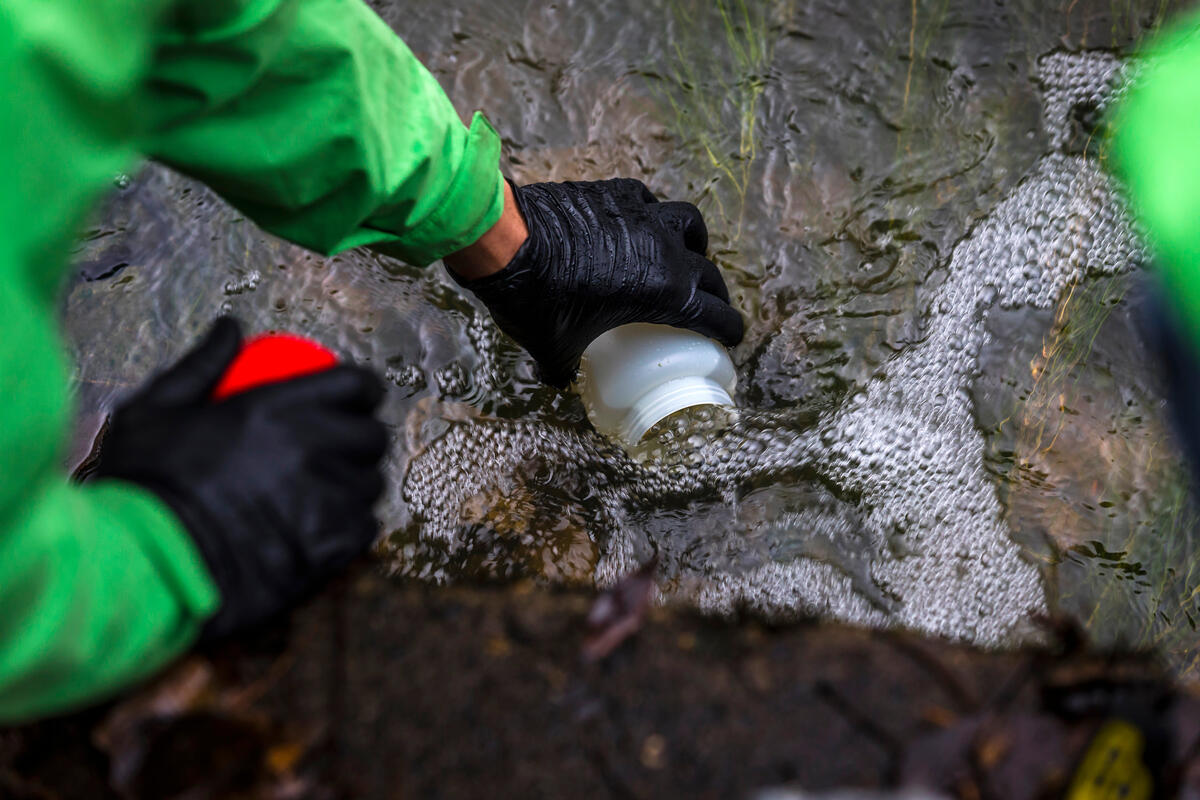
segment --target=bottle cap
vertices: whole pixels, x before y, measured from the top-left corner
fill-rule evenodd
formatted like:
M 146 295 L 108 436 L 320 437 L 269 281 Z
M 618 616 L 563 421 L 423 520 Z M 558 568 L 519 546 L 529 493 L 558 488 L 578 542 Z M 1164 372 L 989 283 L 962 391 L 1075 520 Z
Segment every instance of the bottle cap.
M 225 373 L 213 393 L 213 400 L 220 400 L 258 386 L 304 376 L 335 366 L 338 362 L 337 355 L 319 343 L 298 335 L 282 333 L 267 333 L 248 339 Z

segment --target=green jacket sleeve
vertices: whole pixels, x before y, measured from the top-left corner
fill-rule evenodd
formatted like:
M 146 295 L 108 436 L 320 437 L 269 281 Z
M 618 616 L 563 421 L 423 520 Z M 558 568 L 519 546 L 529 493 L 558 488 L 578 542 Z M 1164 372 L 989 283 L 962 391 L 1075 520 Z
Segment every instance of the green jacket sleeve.
M 0 517 L 0 724 L 52 712 L 93 700 L 155 670 L 190 644 L 220 599 L 199 554 L 175 518 L 155 497 L 131 485 L 107 481 L 84 487 L 69 485 L 59 462 L 70 411 L 64 350 L 56 329 L 57 297 L 71 237 L 87 208 L 141 149 L 209 183 L 266 228 L 325 253 L 367 243 L 421 265 L 472 242 L 499 218 L 502 194 L 498 138 L 481 116 L 465 128 L 434 80 L 390 30 L 357 0 L 6 0 L 0 6 L 0 170 L 8 187 L 0 196 Z
M 1145 53 L 1131 89 L 1119 106 L 1112 122 L 1115 165 L 1127 188 L 1135 215 L 1144 224 L 1156 255 L 1156 264 L 1180 328 L 1200 354 L 1200 15 L 1193 15 L 1150 44 Z
M 149 80 L 151 123 L 149 154 L 207 183 L 265 229 L 326 254 L 365 244 L 421 266 L 474 242 L 498 220 L 504 201 L 497 134 L 480 114 L 466 128 L 438 84 L 403 43 L 361 0 L 188 0 L 177 8 L 170 33 L 162 39 Z
M 190 540 L 159 500 L 128 484 L 100 483 L 84 488 L 69 484 L 60 463 L 70 410 L 65 352 L 57 333 L 58 293 L 70 241 L 86 208 L 134 156 L 134 86 L 149 62 L 151 13 L 133 0 L 48 3 L 43 0 L 5 0 L 0 7 L 0 174 L 5 175 L 5 190 L 0 193 L 0 724 L 60 710 L 98 697 L 163 665 L 193 640 L 200 625 L 218 604 L 216 590 Z

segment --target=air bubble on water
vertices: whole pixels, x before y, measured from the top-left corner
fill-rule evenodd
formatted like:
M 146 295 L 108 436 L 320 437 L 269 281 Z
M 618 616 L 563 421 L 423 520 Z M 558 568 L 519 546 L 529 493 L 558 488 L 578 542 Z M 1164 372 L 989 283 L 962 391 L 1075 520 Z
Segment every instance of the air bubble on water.
M 470 378 L 466 370 L 460 362 L 452 362 L 434 373 L 434 383 L 441 397 L 461 397 L 467 394 L 471 385 Z
M 394 385 L 417 390 L 424 388 L 426 384 L 424 372 L 418 366 L 409 364 L 410 365 L 392 366 L 387 367 L 385 371 L 385 378 Z
M 993 284 L 989 283 L 984 286 L 979 299 L 979 305 L 986 308 L 994 304 L 998 295 L 998 288 Z
M 261 273 L 257 270 L 253 270 L 245 275 L 235 279 L 231 279 L 225 283 L 223 288 L 224 292 L 227 296 L 231 296 L 253 291 L 257 289 L 262 279 Z

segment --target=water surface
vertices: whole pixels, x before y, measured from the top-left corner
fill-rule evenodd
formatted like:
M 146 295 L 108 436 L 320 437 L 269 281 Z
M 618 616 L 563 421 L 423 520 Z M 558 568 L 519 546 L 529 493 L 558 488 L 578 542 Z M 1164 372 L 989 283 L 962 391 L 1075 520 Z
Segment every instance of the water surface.
M 583 584 L 609 581 L 657 552 L 664 595 L 720 612 L 746 606 L 772 616 L 816 615 L 1000 645 L 1030 636 L 1029 613 L 1064 610 L 1106 641 L 1158 642 L 1184 671 L 1193 670 L 1200 564 L 1184 465 L 1172 448 L 1159 383 L 1133 322 L 1144 250 L 1104 172 L 1104 146 L 1092 124 L 1125 79 L 1134 42 L 1182 5 L 1168 2 L 917 2 L 913 4 L 760 1 L 507 3 L 446 0 L 438 3 L 373 3 L 440 79 L 462 112 L 482 107 L 503 134 L 507 168 L 518 181 L 638 176 L 661 196 L 698 201 L 710 223 L 714 253 L 748 322 L 746 341 L 735 351 L 742 418 L 719 436 L 680 430 L 660 461 L 639 465 L 589 430 L 578 399 L 537 385 L 528 359 L 436 267 L 421 271 L 359 251 L 326 260 L 264 234 L 198 184 L 151 165 L 118 191 L 82 242 L 64 316 L 75 355 L 83 443 L 118 396 L 184 347 L 219 312 L 234 312 L 252 328 L 292 330 L 317 337 L 388 376 L 385 417 L 395 433 L 381 553 L 392 572 L 435 580 L 524 576 Z

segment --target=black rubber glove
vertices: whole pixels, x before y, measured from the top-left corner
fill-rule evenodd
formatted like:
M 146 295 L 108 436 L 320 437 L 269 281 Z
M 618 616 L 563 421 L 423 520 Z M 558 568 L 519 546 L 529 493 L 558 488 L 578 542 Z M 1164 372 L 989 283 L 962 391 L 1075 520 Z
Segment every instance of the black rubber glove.
M 510 263 L 497 274 L 469 281 L 453 276 L 485 303 L 499 327 L 532 355 L 539 364 L 543 381 L 562 387 L 573 379 L 583 350 L 601 333 L 623 324 L 635 322 L 663 323 L 693 330 L 733 347 L 743 336 L 743 319 L 730 305 L 728 291 L 717 267 L 705 258 L 708 234 L 701 214 L 694 205 L 678 202 L 659 203 L 643 183 L 630 178 L 595 182 L 542 183 L 512 188 L 530 235 Z
M 387 447 L 386 429 L 373 415 L 384 390 L 370 371 L 349 365 L 247 391 L 213 403 L 211 392 L 240 348 L 242 336 L 236 322 L 222 317 L 196 349 L 152 381 L 114 414 L 100 453 L 96 477 L 121 479 L 149 488 L 171 507 L 196 542 L 221 593 L 219 612 L 207 622 L 201 638 L 209 639 L 254 625 L 295 603 L 369 547 L 378 530 L 372 507 L 384 487 L 379 462 Z

